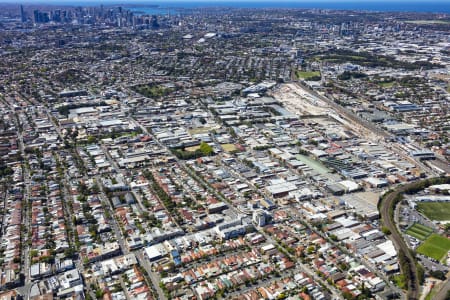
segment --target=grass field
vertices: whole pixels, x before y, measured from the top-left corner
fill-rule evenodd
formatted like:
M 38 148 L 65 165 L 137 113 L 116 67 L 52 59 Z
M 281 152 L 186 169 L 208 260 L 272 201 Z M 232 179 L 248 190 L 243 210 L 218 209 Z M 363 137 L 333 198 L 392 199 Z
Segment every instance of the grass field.
M 195 152 L 195 151 L 200 149 L 200 147 L 198 144 L 197 146 L 187 147 L 186 146 L 185 151 L 191 152 Z
M 392 82 L 381 82 L 378 84 L 382 87 L 387 88 L 391 88 L 395 83 L 395 81 L 390 81 Z
M 196 127 L 198 128 L 194 128 L 187 131 L 192 135 L 195 134 L 200 134 L 209 132 L 211 129 L 211 127 Z
M 447 253 L 450 249 L 450 239 L 440 236 L 436 234 L 432 234 L 426 241 L 417 248 L 417 252 L 440 261 L 445 257 L 446 257 Z
M 392 278 L 392 279 L 397 286 L 402 289 L 406 289 L 407 287 L 407 282 L 404 274 L 400 274 L 398 275 L 394 275 Z
M 439 221 L 450 221 L 450 202 L 419 202 L 421 203 L 417 203 L 418 212 L 419 211 L 429 218 L 429 219 Z
M 314 77 L 318 77 L 320 76 L 320 72 L 318 71 L 296 71 L 295 73 L 298 79 L 303 79 L 307 80 Z
M 409 228 L 405 233 L 422 241 L 423 241 L 434 231 L 430 228 L 421 224 L 415 223 L 414 225 Z
M 221 144 L 222 149 L 227 152 L 232 152 L 237 150 L 236 146 L 233 144 Z

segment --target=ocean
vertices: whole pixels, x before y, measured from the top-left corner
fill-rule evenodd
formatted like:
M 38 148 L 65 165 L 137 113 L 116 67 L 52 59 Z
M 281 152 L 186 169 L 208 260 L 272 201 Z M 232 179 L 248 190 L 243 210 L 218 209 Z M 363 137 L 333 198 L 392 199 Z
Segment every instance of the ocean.
M 388 12 L 422 12 L 445 13 L 450 13 L 450 1 L 381 1 L 341 1 L 336 1 L 245 1 L 211 1 L 207 2 L 203 1 L 159 1 L 147 2 L 152 7 L 145 7 L 145 2 L 138 2 L 135 8 L 131 3 L 126 5 L 130 10 L 143 12 L 149 14 L 160 14 L 175 13 L 181 9 L 197 9 L 209 7 L 228 8 L 272 8 L 287 9 L 292 8 L 303 9 L 322 9 L 345 10 L 373 11 Z
M 373 11 L 390 12 L 421 12 L 450 13 L 450 0 L 432 0 L 428 1 L 420 0 L 382 0 L 378 1 L 374 0 L 318 0 L 314 1 L 310 0 L 267 0 L 263 1 L 251 0 L 231 0 L 227 1 L 221 0 L 170 0 L 168 1 L 160 0 L 68 0 L 64 1 L 56 0 L 24 0 L 24 2 L 31 4 L 40 4 L 61 5 L 59 4 L 78 6 L 97 6 L 101 4 L 106 5 L 121 5 L 133 11 L 149 14 L 160 14 L 175 13 L 181 9 L 198 9 L 207 7 L 228 8 L 278 8 L 287 9 L 292 8 L 303 9 L 322 9 L 345 10 Z M 19 3 L 15 0 L 0 0 L 0 3 Z

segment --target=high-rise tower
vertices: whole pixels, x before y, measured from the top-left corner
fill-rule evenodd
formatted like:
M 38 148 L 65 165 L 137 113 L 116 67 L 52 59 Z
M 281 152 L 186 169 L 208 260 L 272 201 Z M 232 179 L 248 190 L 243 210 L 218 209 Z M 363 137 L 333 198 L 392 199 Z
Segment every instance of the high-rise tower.
M 27 19 L 26 18 L 26 17 L 23 6 L 24 5 L 20 5 L 20 6 L 21 22 L 25 23 Z

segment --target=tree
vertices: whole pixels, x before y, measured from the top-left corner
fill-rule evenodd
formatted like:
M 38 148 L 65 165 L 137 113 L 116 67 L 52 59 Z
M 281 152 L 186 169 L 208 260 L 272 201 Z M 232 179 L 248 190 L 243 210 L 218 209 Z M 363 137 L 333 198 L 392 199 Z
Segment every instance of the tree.
M 97 183 L 95 183 L 91 188 L 91 193 L 96 194 L 98 194 L 100 190 L 100 189 Z
M 36 257 L 40 254 L 39 253 L 38 250 L 33 249 L 33 250 L 30 251 L 30 256 L 31 258 Z
M 200 151 L 201 151 L 203 155 L 208 156 L 212 154 L 213 154 L 213 149 L 210 145 L 205 142 L 201 142 L 200 147 Z
M 354 297 L 352 293 L 345 291 L 342 295 L 344 299 L 354 299 Z
M 313 139 L 309 140 L 309 144 L 316 146 L 318 146 L 318 142 L 315 140 L 311 140 Z
M 88 144 L 92 144 L 96 142 L 96 140 L 97 140 L 95 136 L 89 135 L 87 138 L 87 142 Z
M 67 257 L 72 257 L 74 256 L 76 252 L 74 248 L 68 248 L 64 250 L 64 255 Z
M 104 293 L 101 289 L 97 289 L 95 292 L 95 295 L 97 299 L 101 299 L 103 297 Z
M 385 226 L 382 226 L 382 232 L 386 235 L 390 235 L 391 233 L 390 229 Z

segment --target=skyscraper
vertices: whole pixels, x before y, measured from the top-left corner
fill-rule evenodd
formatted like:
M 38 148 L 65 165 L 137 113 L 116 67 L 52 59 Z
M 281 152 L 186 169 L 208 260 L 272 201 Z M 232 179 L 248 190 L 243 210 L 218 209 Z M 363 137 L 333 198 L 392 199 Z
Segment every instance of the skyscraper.
M 26 22 L 27 18 L 26 20 L 26 16 L 24 10 L 23 5 L 20 5 L 21 23 L 22 21 L 23 23 Z

